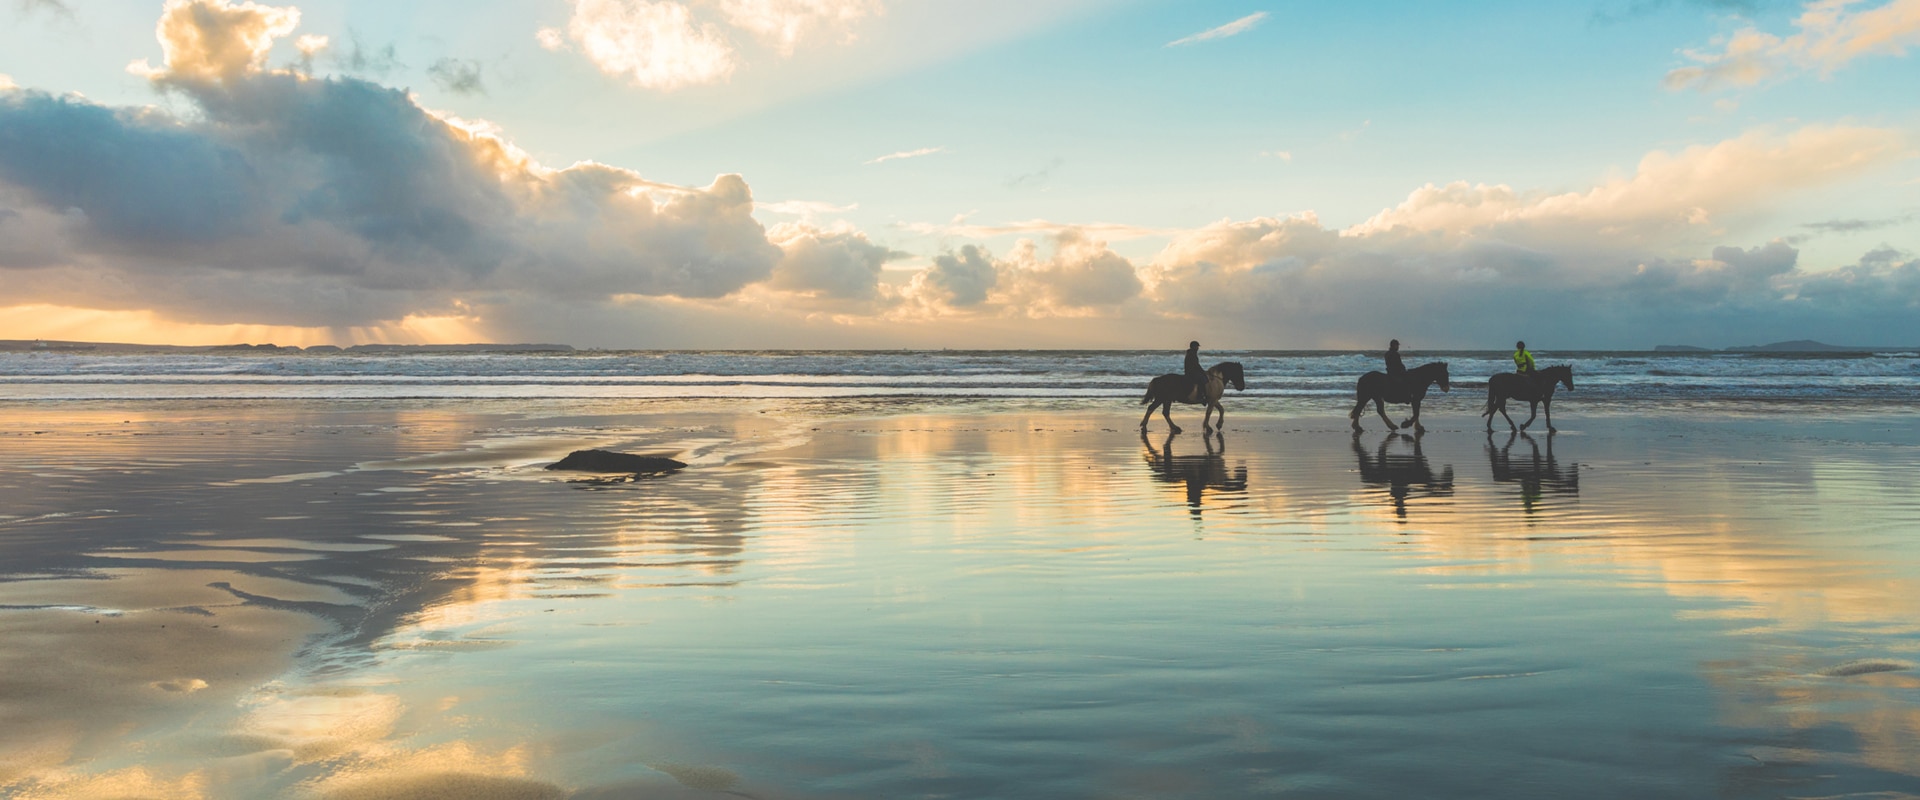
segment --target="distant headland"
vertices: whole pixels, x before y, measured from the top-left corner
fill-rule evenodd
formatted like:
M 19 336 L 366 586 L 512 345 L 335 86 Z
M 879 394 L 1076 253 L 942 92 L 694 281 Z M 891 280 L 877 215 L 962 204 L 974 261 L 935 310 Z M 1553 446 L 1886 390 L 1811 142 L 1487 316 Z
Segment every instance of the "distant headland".
M 269 343 L 192 346 L 40 340 L 0 340 L 0 352 L 121 353 L 303 353 L 315 354 L 336 353 L 515 353 L 574 352 L 574 347 L 565 344 L 523 343 L 510 344 L 492 343 L 446 344 L 367 344 L 342 347 L 332 345 L 296 346 L 281 346 Z
M 1720 350 L 1689 345 L 1659 345 L 1654 348 L 1655 352 L 1672 353 L 1707 353 L 1718 352 L 1741 353 L 1865 353 L 1915 350 L 1911 347 L 1876 347 L 1833 345 L 1812 340 L 1794 340 L 1768 344 L 1730 347 Z

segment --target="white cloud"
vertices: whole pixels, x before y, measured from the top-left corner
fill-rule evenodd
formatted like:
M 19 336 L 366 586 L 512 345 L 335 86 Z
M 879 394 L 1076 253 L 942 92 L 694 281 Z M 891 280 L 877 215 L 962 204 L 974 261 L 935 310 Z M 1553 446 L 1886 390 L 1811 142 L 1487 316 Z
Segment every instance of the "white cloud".
M 12 90 L 18 88 L 18 85 L 11 76 L 4 73 L 0 73 L 0 91 Z
M 727 80 L 737 66 L 733 49 L 719 29 L 710 23 L 695 23 L 687 6 L 677 2 L 652 2 L 648 0 L 573 0 L 573 12 L 565 33 L 589 60 L 608 75 L 624 78 L 636 86 L 666 91 Z M 536 35 L 541 44 L 551 50 L 563 46 L 558 32 L 547 28 Z
M 982 239 L 1013 235 L 1055 235 L 1071 231 L 1111 241 L 1167 236 L 1179 232 L 1179 229 L 1149 227 L 1117 223 L 1068 223 L 1037 219 L 994 225 L 972 224 L 966 221 L 971 214 L 958 216 L 950 223 L 901 223 L 897 227 L 915 234 L 953 238 Z
M 805 220 L 810 220 L 816 217 L 844 213 L 855 210 L 859 207 L 858 203 L 839 205 L 824 201 L 790 200 L 786 201 L 756 203 L 756 209 L 772 213 L 798 216 Z
M 896 160 L 916 158 L 936 154 L 946 153 L 947 149 L 943 146 L 906 151 L 901 151 L 881 156 L 863 163 L 870 165 Z
M 883 13 L 884 7 L 879 0 L 722 0 L 721 9 L 731 24 L 750 33 L 782 56 L 791 55 L 800 41 L 822 30 L 838 31 L 844 41 L 853 39 L 851 24 L 864 17 Z
M 1252 29 L 1270 15 L 1263 11 L 1248 15 L 1223 25 L 1168 42 L 1165 47 L 1184 46 L 1206 41 L 1234 36 Z
M 1904 55 L 1908 47 L 1920 44 L 1920 0 L 1893 0 L 1877 7 L 1855 11 L 1860 0 L 1820 0 L 1808 3 L 1794 23 L 1799 32 L 1783 38 L 1748 26 L 1728 37 L 1718 52 L 1688 51 L 1684 54 L 1696 64 L 1668 71 L 1663 83 L 1670 89 L 1698 88 L 1703 90 L 1731 86 L 1749 86 L 1777 76 L 1800 72 L 1816 72 L 1824 78 L 1857 58 L 1872 55 Z
M 1709 146 L 1694 146 L 1676 153 L 1656 151 L 1645 156 L 1633 176 L 1612 179 L 1584 192 L 1530 195 L 1506 186 L 1457 182 L 1441 186 L 1430 184 L 1412 192 L 1407 200 L 1346 231 L 1358 236 L 1403 227 L 1415 230 L 1460 234 L 1497 226 L 1523 223 L 1578 228 L 1597 236 L 1652 236 L 1681 227 L 1707 224 L 1717 215 L 1743 211 L 1788 191 L 1854 177 L 1909 157 L 1903 136 L 1894 130 L 1848 126 L 1808 126 L 1782 136 L 1761 129 Z
M 1260 156 L 1275 158 L 1290 163 L 1293 159 L 1293 155 L 1290 151 L 1282 150 L 1272 150 L 1268 151 L 1261 151 Z

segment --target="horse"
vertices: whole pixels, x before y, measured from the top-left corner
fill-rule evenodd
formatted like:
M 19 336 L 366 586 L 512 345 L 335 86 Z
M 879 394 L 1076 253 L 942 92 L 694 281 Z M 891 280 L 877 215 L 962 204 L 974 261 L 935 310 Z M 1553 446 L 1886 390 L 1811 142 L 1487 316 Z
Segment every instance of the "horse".
M 1207 382 L 1197 395 L 1192 390 L 1193 385 L 1182 374 L 1168 374 L 1153 378 L 1140 402 L 1148 405 L 1140 425 L 1143 432 L 1148 428 L 1151 416 L 1156 408 L 1160 409 L 1172 433 L 1178 434 L 1182 429 L 1171 421 L 1169 412 L 1172 403 L 1203 404 L 1207 407 L 1203 419 L 1204 431 L 1213 431 L 1211 419 L 1214 412 L 1218 411 L 1222 428 L 1224 427 L 1224 409 L 1219 402 L 1228 384 L 1238 391 L 1246 390 L 1242 365 L 1237 362 L 1222 362 L 1207 370 Z
M 1557 365 L 1538 369 L 1532 379 L 1516 373 L 1501 373 L 1493 375 L 1488 381 L 1488 400 L 1480 415 L 1487 419 L 1487 432 L 1493 431 L 1491 416 L 1497 410 L 1509 423 L 1510 429 L 1525 430 L 1531 425 L 1540 408 L 1544 403 L 1548 432 L 1558 432 L 1551 422 L 1551 403 L 1557 384 L 1564 384 L 1568 391 L 1574 390 L 1571 365 Z M 1529 419 L 1516 428 L 1505 408 L 1507 399 L 1524 399 L 1529 402 L 1530 412 Z
M 1443 392 L 1450 392 L 1450 380 L 1447 362 L 1433 362 L 1406 371 L 1402 384 L 1395 387 L 1384 372 L 1371 371 L 1361 376 L 1356 385 L 1356 402 L 1349 414 L 1353 430 L 1358 432 L 1363 430 L 1358 420 L 1368 402 L 1373 402 L 1377 412 L 1390 431 L 1410 426 L 1418 433 L 1425 433 L 1425 428 L 1419 422 L 1420 406 L 1429 387 L 1437 383 Z M 1412 404 L 1412 416 L 1397 426 L 1385 413 L 1384 405 L 1389 402 L 1399 404 Z

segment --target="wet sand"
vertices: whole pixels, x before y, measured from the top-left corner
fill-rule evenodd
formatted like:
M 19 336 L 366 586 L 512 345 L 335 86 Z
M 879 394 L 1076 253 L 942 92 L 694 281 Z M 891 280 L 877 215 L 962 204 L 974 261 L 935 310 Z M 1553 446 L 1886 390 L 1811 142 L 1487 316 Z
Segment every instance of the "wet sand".
M 1477 418 L 1434 412 L 1424 438 L 1349 432 L 1340 409 L 1234 407 L 1225 436 L 1138 430 L 1138 408 L 1114 403 L 778 401 L 717 403 L 571 401 L 0 405 L 0 795 L 20 797 L 1481 797 L 1920 796 L 1920 416 L 1797 408 L 1557 410 L 1558 436 L 1485 435 Z M 688 470 L 634 482 L 598 482 L 539 468 L 587 446 L 676 457 Z

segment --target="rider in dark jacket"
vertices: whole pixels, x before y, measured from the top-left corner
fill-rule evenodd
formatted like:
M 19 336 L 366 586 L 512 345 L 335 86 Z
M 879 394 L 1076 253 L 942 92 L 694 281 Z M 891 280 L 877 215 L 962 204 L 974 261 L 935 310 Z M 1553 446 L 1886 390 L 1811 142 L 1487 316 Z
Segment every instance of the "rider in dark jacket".
M 1184 369 L 1184 375 L 1191 384 L 1188 396 L 1197 398 L 1198 393 L 1207 385 L 1208 376 L 1201 364 L 1198 353 L 1200 345 L 1197 341 L 1191 341 L 1185 354 Z
M 1400 344 L 1397 339 L 1392 339 L 1385 355 L 1385 365 L 1391 391 L 1398 394 L 1402 389 L 1406 372 L 1399 350 Z

